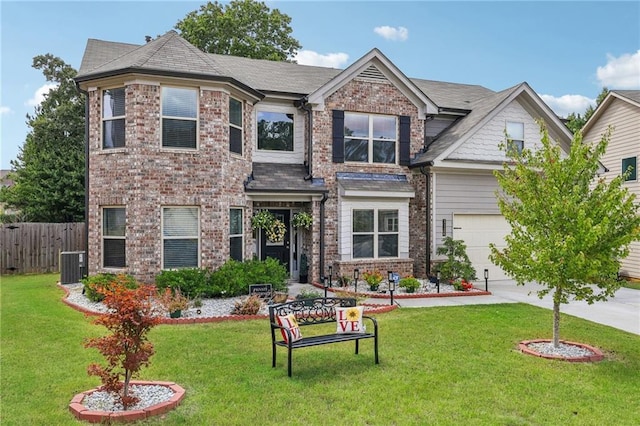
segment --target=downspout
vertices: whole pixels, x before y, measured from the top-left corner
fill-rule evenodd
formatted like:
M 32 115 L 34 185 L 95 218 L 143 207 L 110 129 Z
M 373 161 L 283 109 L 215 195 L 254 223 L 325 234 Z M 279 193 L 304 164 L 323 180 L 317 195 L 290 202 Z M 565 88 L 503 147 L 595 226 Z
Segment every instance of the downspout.
M 312 152 L 313 126 L 313 122 L 312 107 L 308 104 L 306 96 L 300 100 L 295 102 L 294 105 L 303 110 L 307 112 L 308 123 L 307 130 L 307 162 L 308 174 L 304 178 L 305 181 L 311 180 L 313 177 L 313 156 Z
M 427 278 L 431 276 L 431 223 L 430 216 L 431 212 L 430 183 L 430 177 L 429 168 L 432 164 L 430 163 L 426 166 L 420 166 L 420 172 L 425 176 L 426 180 L 426 189 L 425 193 L 426 211 L 425 217 L 426 233 L 426 252 L 425 256 L 426 266 Z
M 84 137 L 85 147 L 85 175 L 84 179 L 85 201 L 85 210 L 84 214 L 85 226 L 85 253 L 83 277 L 84 278 L 88 276 L 88 272 L 89 264 L 88 260 L 89 250 L 89 116 L 89 92 L 80 88 L 76 83 L 78 91 L 85 95 L 85 133 Z
M 325 231 L 325 204 L 328 199 L 328 195 L 325 191 L 320 202 L 320 226 L 319 245 L 320 249 L 319 253 L 319 257 L 320 277 L 324 276 L 325 264 L 325 243 L 324 239 Z

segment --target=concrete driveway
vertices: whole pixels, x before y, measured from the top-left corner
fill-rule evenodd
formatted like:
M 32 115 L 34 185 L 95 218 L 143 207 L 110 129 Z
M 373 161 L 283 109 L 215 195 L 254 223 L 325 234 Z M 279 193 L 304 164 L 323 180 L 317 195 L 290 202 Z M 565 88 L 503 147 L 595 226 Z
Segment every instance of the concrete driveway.
M 626 331 L 640 336 L 640 290 L 620 288 L 614 297 L 605 302 L 597 302 L 591 305 L 583 301 L 572 301 L 561 306 L 561 312 Z M 537 293 L 542 287 L 536 284 L 527 284 L 523 286 L 516 285 L 514 280 L 489 282 L 488 289 L 493 295 L 481 296 L 447 297 L 412 299 L 396 299 L 397 304 L 402 307 L 447 306 L 453 306 L 477 304 L 512 303 L 521 302 L 552 310 L 553 304 L 551 296 L 547 295 L 542 299 L 538 298 Z M 372 299 L 372 303 L 380 303 L 380 299 Z M 484 282 L 477 287 L 484 289 Z

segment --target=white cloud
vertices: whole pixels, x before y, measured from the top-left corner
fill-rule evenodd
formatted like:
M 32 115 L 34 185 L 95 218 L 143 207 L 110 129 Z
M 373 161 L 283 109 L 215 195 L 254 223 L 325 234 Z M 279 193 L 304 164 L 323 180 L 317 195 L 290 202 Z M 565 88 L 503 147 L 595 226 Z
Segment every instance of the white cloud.
M 349 58 L 348 54 L 344 53 L 330 53 L 325 55 L 309 50 L 299 50 L 294 58 L 299 65 L 308 65 L 335 68 L 343 68 Z
M 632 54 L 624 54 L 618 57 L 607 55 L 607 65 L 597 68 L 597 77 L 601 85 L 610 89 L 640 89 L 640 49 Z
M 34 94 L 33 98 L 30 99 L 25 102 L 25 105 L 34 107 L 39 105 L 43 101 L 46 94 L 51 90 L 57 87 L 59 85 L 56 83 L 47 83 L 42 86 L 38 88 Z
M 3 115 L 12 113 L 12 110 L 8 107 L 4 106 L 0 106 L 0 115 Z
M 397 41 L 404 41 L 408 39 L 408 29 L 404 27 L 398 27 L 383 26 L 374 28 L 374 32 L 384 38 L 388 40 Z
M 584 115 L 585 110 L 590 106 L 595 107 L 596 103 L 595 99 L 591 99 L 585 96 L 579 95 L 565 95 L 558 97 L 551 95 L 544 95 L 539 95 L 549 107 L 559 116 L 565 118 L 572 112 Z

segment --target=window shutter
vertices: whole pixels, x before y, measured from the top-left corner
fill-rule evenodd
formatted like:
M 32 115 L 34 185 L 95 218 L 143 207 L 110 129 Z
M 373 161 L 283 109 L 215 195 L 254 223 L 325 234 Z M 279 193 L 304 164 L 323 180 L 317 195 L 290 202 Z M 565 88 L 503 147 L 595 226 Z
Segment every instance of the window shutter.
M 344 110 L 333 110 L 333 136 L 332 155 L 334 163 L 344 163 Z
M 410 165 L 410 133 L 411 135 L 410 126 L 411 122 L 409 116 L 399 116 L 399 164 L 405 166 Z

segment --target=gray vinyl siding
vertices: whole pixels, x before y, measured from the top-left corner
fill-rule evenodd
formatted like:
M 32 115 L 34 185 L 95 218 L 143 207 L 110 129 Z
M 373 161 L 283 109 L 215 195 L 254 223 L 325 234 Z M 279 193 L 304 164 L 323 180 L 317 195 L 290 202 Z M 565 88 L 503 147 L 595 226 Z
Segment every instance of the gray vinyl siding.
M 426 122 L 425 127 L 425 136 L 430 137 L 435 137 L 451 125 L 452 125 L 456 118 L 457 117 L 435 117 L 435 118 Z
M 622 159 L 636 156 L 638 165 L 640 168 L 640 108 L 628 102 L 618 99 L 614 99 L 604 112 L 598 117 L 598 121 L 592 124 L 588 131 L 584 136 L 583 140 L 587 142 L 594 142 L 599 140 L 610 124 L 614 127 L 613 132 L 606 152 L 600 161 L 610 171 L 604 174 L 605 178 L 610 179 L 622 173 Z M 623 260 L 620 271 L 622 275 L 636 278 L 640 278 L 640 243 L 633 243 L 628 257 Z M 623 184 L 629 191 L 636 194 L 637 199 L 640 203 L 640 171 L 637 180 Z
M 435 173 L 435 188 L 434 197 L 435 221 L 433 230 L 436 247 L 442 244 L 443 237 L 443 219 L 446 219 L 446 236 L 453 236 L 453 221 L 454 213 L 477 214 L 500 214 L 495 193 L 498 188 L 497 181 L 490 171 L 474 174 L 465 174 Z

